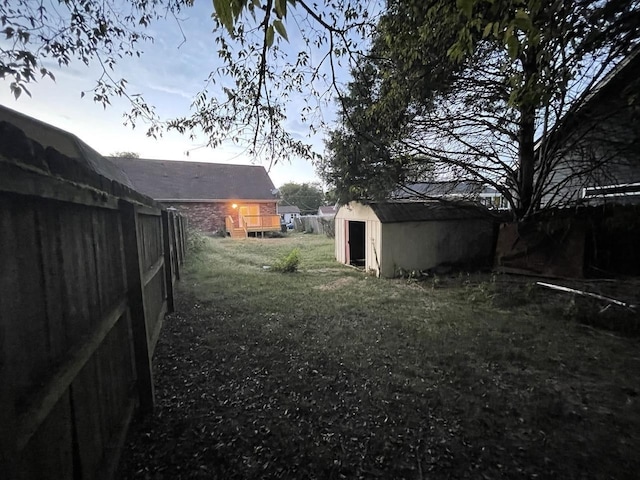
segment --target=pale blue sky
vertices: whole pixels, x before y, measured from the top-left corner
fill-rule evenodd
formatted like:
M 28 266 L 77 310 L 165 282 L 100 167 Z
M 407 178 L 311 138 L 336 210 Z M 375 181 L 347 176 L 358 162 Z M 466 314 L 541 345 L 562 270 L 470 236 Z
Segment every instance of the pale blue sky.
M 251 160 L 241 147 L 225 144 L 215 149 L 201 147 L 205 142 L 204 137 L 195 141 L 176 133 L 166 134 L 157 140 L 146 137 L 144 124 L 134 129 L 123 126 L 123 113 L 131 110 L 126 99 L 112 98 L 112 105 L 106 109 L 92 101 L 90 92 L 82 99 L 79 92 L 91 90 L 100 74 L 99 66 L 85 67 L 81 62 L 65 68 L 52 67 L 56 82 L 45 78 L 30 87 L 32 98 L 24 94 L 16 101 L 9 89 L 9 81 L 0 82 L 0 103 L 73 133 L 104 155 L 119 151 L 135 151 L 145 158 L 249 164 Z M 219 65 L 212 30 L 215 24 L 211 18 L 212 6 L 210 2 L 196 2 L 196 6 L 182 13 L 180 24 L 187 39 L 184 43 L 178 23 L 174 18 L 154 23 L 148 31 L 155 39 L 154 43 L 146 43 L 142 49 L 144 53 L 141 58 L 126 58 L 118 64 L 113 78 L 126 78 L 129 83 L 129 93 L 142 93 L 149 104 L 154 105 L 162 118 L 188 114 L 192 98 L 202 87 L 210 71 Z M 300 182 L 318 181 L 314 167 L 307 161 L 299 159 L 276 164 L 269 173 L 275 185 L 279 186 L 289 181 Z M 298 113 L 305 99 L 300 98 L 293 102 L 286 126 L 289 132 L 310 142 L 318 154 L 323 152 L 322 132 L 310 137 L 309 128 L 301 123 Z M 288 27 L 292 47 L 299 48 L 300 44 L 293 25 Z M 322 109 L 323 118 L 330 123 L 334 114 L 333 107 L 329 105 Z

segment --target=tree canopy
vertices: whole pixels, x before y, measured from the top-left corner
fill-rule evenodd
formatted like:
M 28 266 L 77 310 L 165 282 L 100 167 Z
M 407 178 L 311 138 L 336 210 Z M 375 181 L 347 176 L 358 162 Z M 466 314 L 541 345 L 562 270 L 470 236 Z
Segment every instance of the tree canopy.
M 140 158 L 140 156 L 137 152 L 129 151 L 118 151 L 111 153 L 110 157 L 127 158 Z
M 311 183 L 304 183 L 300 184 L 292 182 L 288 182 L 279 188 L 281 199 L 280 204 L 285 205 L 297 206 L 303 214 L 314 214 L 318 211 L 318 207 L 324 204 L 325 197 L 323 191 L 318 185 Z
M 351 0 L 332 0 L 321 5 L 303 0 L 214 0 L 212 7 L 212 43 L 219 58 L 199 91 L 194 92 L 190 111 L 176 118 L 162 119 L 142 95 L 128 91 L 128 79 L 118 77 L 117 64 L 124 57 L 141 55 L 143 42 L 152 40 L 149 27 L 160 20 L 168 18 L 180 22 L 179 15 L 193 6 L 193 0 L 106 0 L 99 2 L 88 0 L 53 0 L 50 4 L 34 0 L 0 0 L 1 33 L 6 39 L 0 46 L 0 78 L 6 78 L 14 95 L 30 94 L 30 84 L 40 77 L 54 78 L 53 64 L 63 67 L 79 62 L 100 65 L 102 73 L 91 93 L 94 100 L 106 106 L 114 96 L 127 97 L 132 105 L 125 118 L 129 125 L 146 124 L 149 135 L 156 136 L 171 130 L 191 135 L 205 134 L 208 146 L 215 147 L 226 139 L 249 147 L 248 153 L 257 158 L 281 161 L 292 157 L 315 158 L 315 154 L 307 143 L 283 126 L 290 113 L 287 109 L 292 96 L 299 95 L 307 104 L 296 112 L 312 131 L 322 127 L 323 121 L 317 108 L 330 97 L 339 58 L 346 60 L 362 51 L 358 40 L 366 37 L 374 22 L 370 20 L 370 10 L 378 10 L 380 6 Z
M 548 134 L 562 117 L 579 106 L 584 92 L 603 79 L 606 74 L 638 44 L 639 2 L 606 1 L 542 2 L 537 0 L 435 1 L 392 0 L 378 24 L 375 40 L 368 58 L 358 66 L 341 105 L 342 124 L 329 135 L 328 156 L 322 166 L 326 179 L 353 178 L 345 190 L 334 180 L 343 199 L 372 197 L 371 192 L 359 187 L 351 163 L 345 160 L 345 138 L 351 151 L 358 144 L 359 172 L 395 171 L 397 183 L 425 171 L 426 165 L 430 165 L 432 174 L 441 177 L 479 181 L 497 188 L 510 203 L 517 218 L 525 218 L 540 208 L 542 197 L 548 198 L 559 185 L 549 181 L 560 158 L 559 145 L 546 142 Z M 376 195 L 385 195 L 393 185 L 381 186 L 377 177 L 366 181 Z M 361 109 L 350 108 L 350 101 L 360 103 Z M 365 101 L 359 98 L 361 90 L 368 92 Z M 585 163 L 584 172 L 594 165 Z
M 593 86 L 639 43 L 640 0 L 576 0 L 572 2 L 535 0 L 394 0 L 383 2 L 332 0 L 320 4 L 301 0 L 213 0 L 213 37 L 222 66 L 213 68 L 201 91 L 195 94 L 190 113 L 174 119 L 160 119 L 142 97 L 127 92 L 127 81 L 114 74 L 120 57 L 140 55 L 140 44 L 149 38 L 147 27 L 161 17 L 174 16 L 192 5 L 192 0 L 67 1 L 5 0 L 0 1 L 1 32 L 6 38 L 0 46 L 0 78 L 8 78 L 11 91 L 18 98 L 38 76 L 54 78 L 50 62 L 66 67 L 75 61 L 100 64 L 103 72 L 93 91 L 93 99 L 106 105 L 114 95 L 129 97 L 132 108 L 126 119 L 129 123 L 148 122 L 150 136 L 171 129 L 186 133 L 203 131 L 212 147 L 225 139 L 248 140 L 253 155 L 281 161 L 293 156 L 315 159 L 342 199 L 380 195 L 395 183 L 430 176 L 474 179 L 496 187 L 507 198 L 518 218 L 525 218 L 540 207 L 541 198 L 548 193 L 550 174 L 558 160 L 557 150 L 544 139 L 556 123 L 580 103 L 581 93 Z M 298 114 L 312 129 L 323 126 L 315 109 L 333 95 L 340 98 L 340 126 L 332 131 L 327 142 L 330 160 L 319 160 L 307 143 L 284 128 L 289 98 L 299 93 L 308 101 Z M 350 66 L 354 81 L 344 90 L 336 70 Z

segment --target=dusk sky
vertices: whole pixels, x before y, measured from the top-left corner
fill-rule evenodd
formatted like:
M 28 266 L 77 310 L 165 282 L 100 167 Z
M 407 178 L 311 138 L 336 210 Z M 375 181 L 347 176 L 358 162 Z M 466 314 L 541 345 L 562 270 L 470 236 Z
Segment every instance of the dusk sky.
M 204 137 L 197 142 L 176 133 L 166 134 L 157 140 L 146 136 L 146 127 L 141 124 L 134 129 L 123 125 L 123 113 L 130 111 L 128 100 L 113 97 L 111 106 L 106 109 L 92 100 L 91 90 L 101 72 L 99 65 L 88 67 L 78 62 L 70 67 L 60 68 L 54 64 L 50 66 L 56 78 L 55 82 L 45 78 L 30 86 L 31 98 L 24 93 L 17 101 L 9 90 L 9 81 L 0 81 L 0 102 L 4 105 L 73 133 L 105 156 L 121 150 L 136 152 L 143 158 L 249 164 L 251 160 L 241 147 L 226 144 L 214 149 L 203 147 Z M 125 78 L 129 83 L 128 93 L 142 93 L 149 104 L 154 105 L 163 119 L 188 114 L 193 97 L 203 86 L 208 75 L 219 63 L 214 42 L 211 2 L 197 2 L 195 7 L 185 10 L 180 16 L 180 25 L 186 37 L 185 43 L 177 21 L 172 17 L 164 21 L 154 23 L 147 32 L 154 37 L 155 43 L 144 43 L 142 58 L 125 58 L 118 65 L 113 75 L 115 79 Z M 288 181 L 301 182 L 319 181 L 312 164 L 302 160 L 278 163 L 271 169 L 270 175 L 275 185 L 280 186 Z M 310 139 L 308 126 L 301 124 L 298 112 L 302 105 L 302 98 L 299 105 L 293 104 L 286 124 L 288 131 L 312 144 L 316 152 L 323 153 L 322 131 Z M 297 47 L 295 27 L 287 25 L 292 47 Z M 333 107 L 329 106 L 321 111 L 326 122 L 333 119 Z M 81 91 L 88 91 L 82 99 Z M 263 162 L 266 169 L 270 166 Z

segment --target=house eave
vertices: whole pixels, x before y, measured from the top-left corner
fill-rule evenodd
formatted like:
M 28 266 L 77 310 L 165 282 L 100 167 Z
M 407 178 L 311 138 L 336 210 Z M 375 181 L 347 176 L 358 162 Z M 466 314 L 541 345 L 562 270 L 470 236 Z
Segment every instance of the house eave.
M 257 203 L 270 203 L 277 202 L 277 199 L 255 199 L 233 198 L 227 199 L 156 199 L 156 201 L 164 203 L 174 202 L 175 203 L 225 203 L 234 202 Z

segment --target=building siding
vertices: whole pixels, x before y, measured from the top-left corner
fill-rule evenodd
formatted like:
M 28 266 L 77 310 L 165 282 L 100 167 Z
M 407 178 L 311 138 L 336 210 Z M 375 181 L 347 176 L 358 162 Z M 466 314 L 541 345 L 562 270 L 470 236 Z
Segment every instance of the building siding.
M 233 202 L 163 202 L 168 207 L 173 207 L 185 215 L 188 219 L 189 226 L 205 233 L 213 233 L 225 230 L 225 217 L 232 216 L 237 224 L 239 208 L 233 209 Z M 260 215 L 276 215 L 276 202 L 260 203 Z M 238 201 L 236 205 L 249 205 Z
M 400 271 L 423 270 L 431 269 L 443 264 L 473 267 L 490 266 L 493 252 L 494 222 L 491 218 L 466 218 L 451 220 L 430 220 L 411 222 L 381 223 L 371 207 L 353 202 L 337 211 L 335 227 L 335 259 L 341 263 L 348 263 L 347 252 L 349 246 L 347 228 L 348 221 L 357 221 L 365 223 L 365 270 L 375 272 L 378 276 L 390 278 L 398 275 Z

